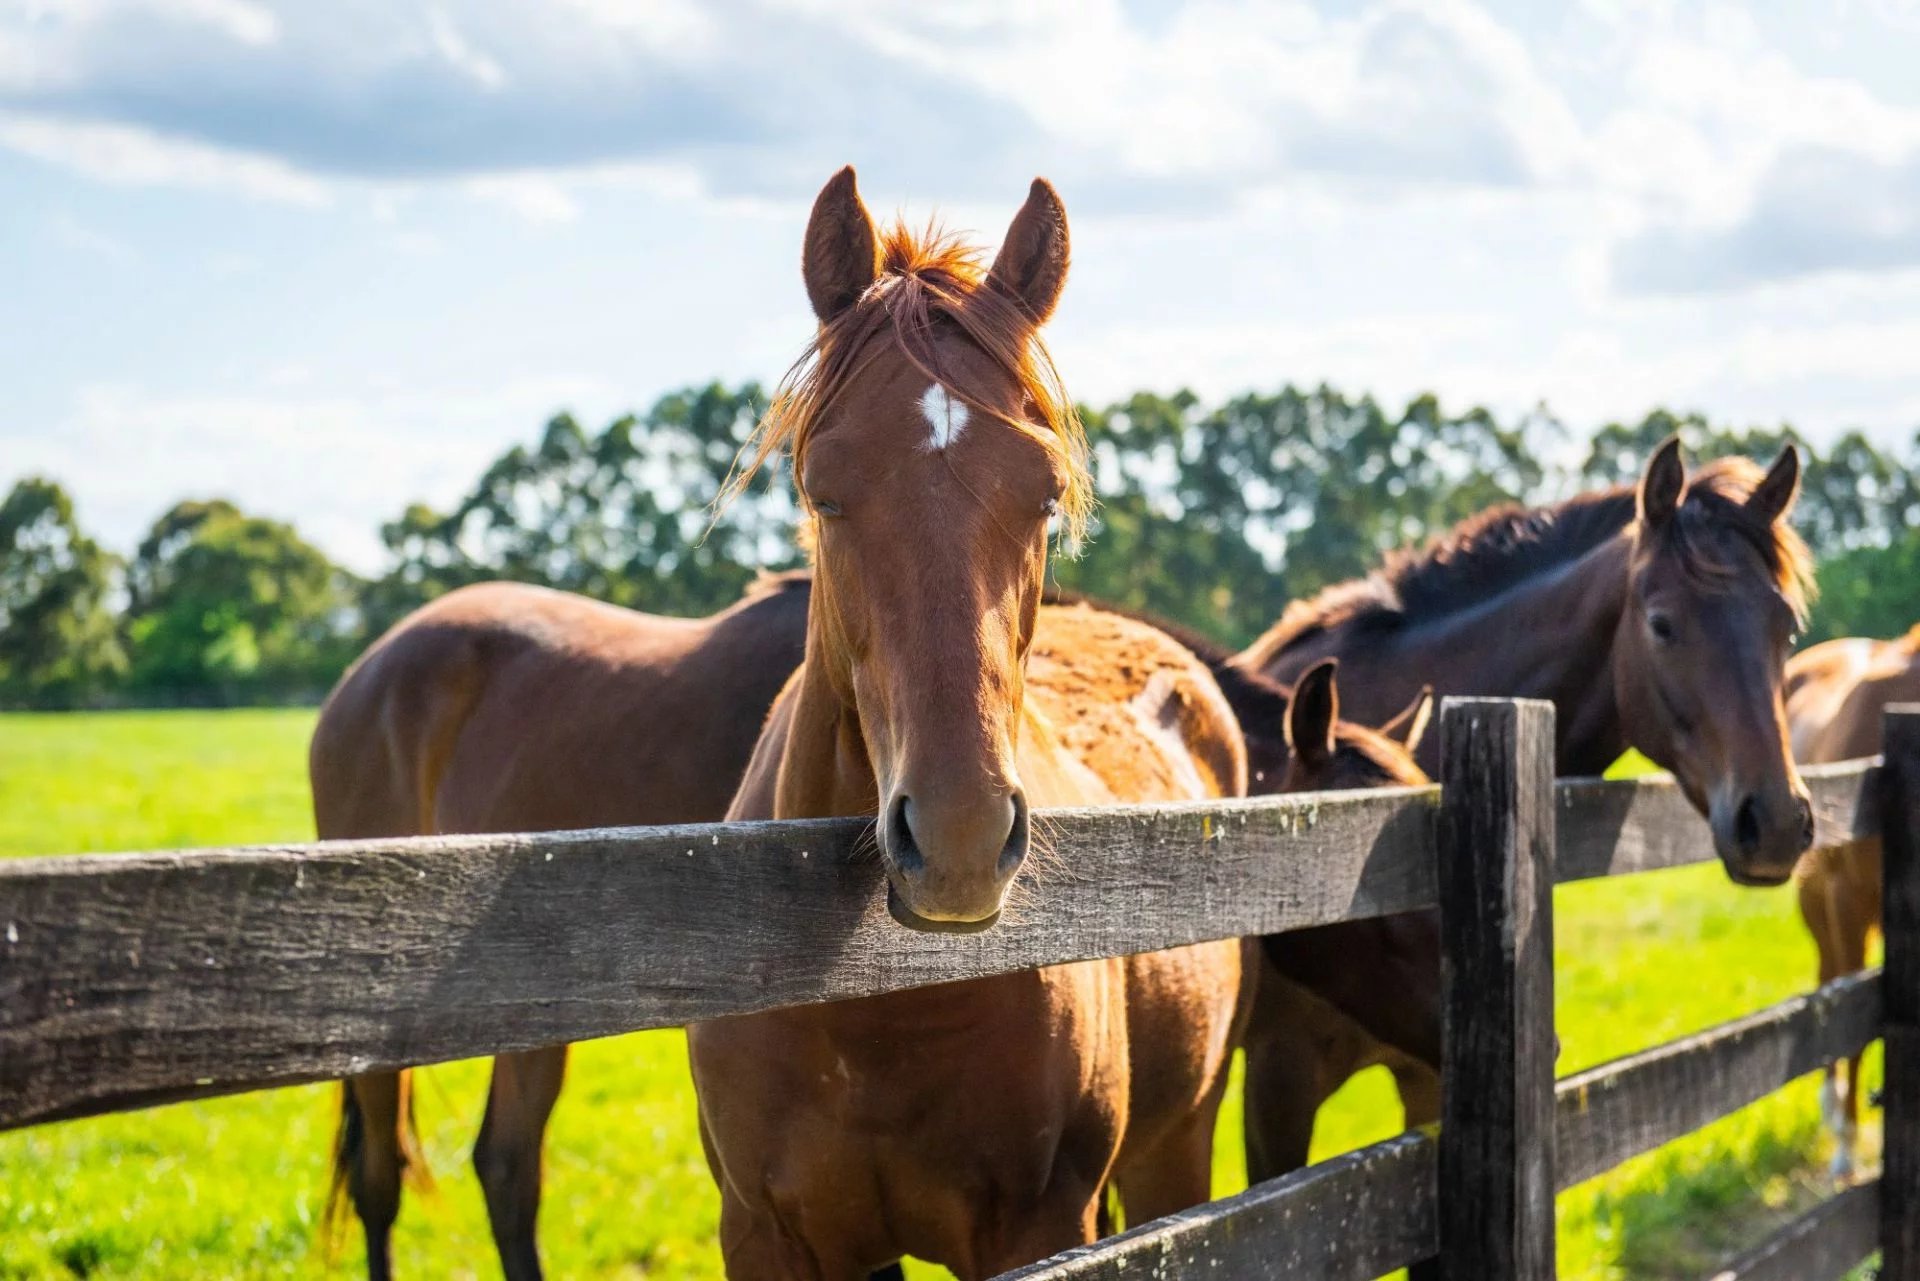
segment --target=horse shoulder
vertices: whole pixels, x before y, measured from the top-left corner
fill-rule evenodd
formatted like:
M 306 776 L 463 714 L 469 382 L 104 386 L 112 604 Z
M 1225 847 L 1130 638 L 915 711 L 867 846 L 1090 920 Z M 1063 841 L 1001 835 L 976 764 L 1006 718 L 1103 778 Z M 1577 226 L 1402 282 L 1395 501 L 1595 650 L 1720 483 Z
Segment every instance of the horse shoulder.
M 1184 647 L 1146 623 L 1084 606 L 1043 608 L 1028 666 L 1028 697 L 1051 728 L 1058 747 L 1100 777 L 1114 799 L 1125 801 L 1189 800 L 1245 793 L 1247 771 L 1245 745 L 1232 710 L 1204 665 Z

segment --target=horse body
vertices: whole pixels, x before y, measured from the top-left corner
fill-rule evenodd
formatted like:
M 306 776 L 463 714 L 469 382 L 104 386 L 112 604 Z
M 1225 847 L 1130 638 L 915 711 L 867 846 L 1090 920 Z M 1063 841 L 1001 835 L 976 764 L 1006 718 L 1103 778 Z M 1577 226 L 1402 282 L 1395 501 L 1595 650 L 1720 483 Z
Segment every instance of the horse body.
M 780 451 L 792 457 L 814 569 L 804 661 L 778 698 L 728 814 L 735 819 L 871 814 L 889 914 L 911 930 L 968 933 L 993 926 L 1032 847 L 1033 804 L 1193 799 L 1244 791 L 1245 759 L 1238 728 L 1206 669 L 1186 650 L 1140 624 L 1085 610 L 1041 610 L 1052 519 L 1076 531 L 1089 501 L 1084 438 L 1036 337 L 1063 286 L 1069 249 L 1064 212 L 1050 186 L 1037 181 L 988 272 L 952 241 L 876 232 L 846 169 L 823 188 L 806 230 L 803 272 L 821 333 L 764 420 L 755 464 Z M 1108 1179 L 1138 1217 L 1160 1216 L 1208 1196 L 1212 1125 L 1244 1000 L 1244 945 L 1236 940 L 1139 957 L 1086 962 L 861 1000 L 738 1016 L 688 1028 L 704 1143 L 722 1195 L 721 1238 L 730 1277 L 860 1277 L 910 1252 L 979 1278 L 1094 1238 Z
M 718 821 L 749 758 L 765 712 L 801 656 L 806 608 L 804 579 L 766 579 L 735 606 L 707 620 L 665 619 L 519 583 L 486 583 L 447 594 L 396 625 L 344 676 L 322 710 L 309 755 L 316 821 L 320 839 L 514 831 Z M 497 1057 L 474 1159 L 503 1263 L 510 1279 L 540 1275 L 534 1234 L 545 1123 L 562 1084 L 565 1046 Z M 365 1230 L 370 1276 L 390 1275 L 390 1232 L 399 1206 L 403 1173 L 425 1174 L 413 1128 L 406 1072 L 358 1076 L 344 1089 L 334 1195 L 348 1194 Z
M 1709 817 L 1727 873 L 1740 883 L 1780 883 L 1811 840 L 1811 806 L 1791 761 L 1781 699 L 1786 646 L 1802 602 L 1805 550 L 1781 522 L 1797 489 L 1797 456 L 1787 452 L 1765 476 L 1743 460 L 1720 460 L 1687 481 L 1672 442 L 1653 457 L 1639 486 L 1589 493 L 1553 508 L 1483 512 L 1419 552 L 1394 556 L 1381 573 L 1293 607 L 1237 661 L 1279 682 L 1292 681 L 1326 658 L 1339 659 L 1343 713 L 1363 724 L 1388 718 L 1424 685 L 1441 694 L 1546 698 L 1556 705 L 1558 773 L 1599 773 L 1630 745 L 1672 770 L 1693 806 Z M 1266 1052 L 1249 1060 L 1248 1150 L 1252 1178 L 1272 1178 L 1305 1163 L 1313 1112 L 1353 1071 L 1380 1061 L 1394 1070 L 1411 1123 L 1437 1116 L 1439 1052 L 1438 935 L 1431 913 L 1349 924 L 1268 940 L 1268 970 L 1283 964 L 1294 983 L 1286 1007 L 1265 987 L 1248 1036 Z M 1418 754 L 1423 770 L 1438 767 L 1435 743 Z
M 1872 757 L 1883 751 L 1883 713 L 1889 704 L 1920 701 L 1920 625 L 1896 640 L 1841 638 L 1813 646 L 1789 659 L 1786 706 L 1797 758 L 1804 765 Z M 1875 837 L 1813 852 L 1803 859 L 1795 874 L 1798 907 L 1817 948 L 1819 981 L 1823 984 L 1866 967 L 1869 942 L 1882 921 L 1882 842 Z M 1843 1074 L 1840 1063 L 1829 1065 L 1823 1092 L 1823 1113 L 1837 1140 L 1831 1169 L 1837 1178 L 1851 1176 L 1859 1126 L 1861 1056 L 1855 1055 Z
M 688 1029 L 703 1125 L 724 1198 L 723 1243 L 731 1276 L 858 1277 L 907 1253 L 941 1262 L 963 1277 L 986 1276 L 1094 1238 L 1102 1188 L 1112 1179 L 1132 1220 L 1160 1217 L 1208 1197 L 1213 1124 L 1238 1036 L 1245 945 L 1231 940 L 1145 955 L 1086 962 L 863 999 L 722 1020 Z M 1131 620 L 1081 607 L 1041 609 L 1028 662 L 1019 776 L 1034 805 L 1201 799 L 1244 791 L 1245 765 L 1233 716 L 1202 664 L 1172 641 Z M 733 817 L 771 806 L 772 778 L 748 775 Z

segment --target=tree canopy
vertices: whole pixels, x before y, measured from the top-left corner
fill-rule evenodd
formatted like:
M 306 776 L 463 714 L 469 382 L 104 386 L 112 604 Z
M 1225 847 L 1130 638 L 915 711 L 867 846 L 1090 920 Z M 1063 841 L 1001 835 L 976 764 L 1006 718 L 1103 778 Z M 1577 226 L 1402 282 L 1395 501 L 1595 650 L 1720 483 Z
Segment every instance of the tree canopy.
M 680 389 L 595 431 L 560 413 L 528 444 L 507 449 L 446 512 L 415 503 L 380 528 L 388 563 L 369 580 L 345 572 L 285 523 L 246 513 L 225 499 L 183 500 L 161 516 L 125 563 L 83 533 L 67 493 L 48 479 L 21 480 L 0 506 L 0 701 L 66 705 L 112 699 L 229 701 L 315 696 L 380 632 L 426 600 L 464 584 L 494 577 L 539 583 L 654 612 L 700 615 L 729 605 L 760 570 L 799 564 L 790 487 L 777 471 L 762 475 L 721 512 L 712 506 L 767 400 L 756 384 Z M 1581 446 L 1545 409 L 1506 422 L 1483 408 L 1449 409 L 1427 394 L 1396 410 L 1328 387 L 1288 387 L 1208 405 L 1191 393 L 1140 393 L 1105 408 L 1085 408 L 1101 503 L 1085 554 L 1053 562 L 1060 584 L 1169 617 L 1238 644 L 1250 640 L 1292 600 L 1369 570 L 1389 548 L 1421 541 L 1492 503 L 1552 501 L 1583 488 L 1634 481 L 1655 446 L 1677 432 L 1695 459 L 1736 452 L 1768 461 L 1789 442 L 1804 450 L 1804 488 L 1795 520 L 1820 560 L 1823 591 L 1809 637 L 1903 632 L 1920 614 L 1920 443 L 1887 451 L 1853 431 L 1816 450 L 1789 426 L 1733 428 L 1663 410 L 1598 428 Z

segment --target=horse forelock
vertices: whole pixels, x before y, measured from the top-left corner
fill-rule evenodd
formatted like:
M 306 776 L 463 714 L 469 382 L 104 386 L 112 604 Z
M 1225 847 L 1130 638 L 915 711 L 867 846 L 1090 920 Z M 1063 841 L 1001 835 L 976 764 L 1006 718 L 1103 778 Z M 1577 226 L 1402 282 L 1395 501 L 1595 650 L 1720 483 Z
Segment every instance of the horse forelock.
M 1792 609 L 1797 621 L 1804 624 L 1815 587 L 1812 556 L 1803 540 L 1787 521 L 1754 512 L 1746 503 L 1766 472 L 1750 459 L 1735 456 L 1715 460 L 1691 475 L 1677 517 L 1664 528 L 1669 548 L 1679 556 L 1686 571 L 1698 581 L 1725 584 L 1740 574 L 1739 562 L 1726 554 L 1726 544 L 1713 534 L 1728 534 L 1759 556 L 1777 590 Z
M 897 350 L 954 399 L 1046 444 L 1062 465 L 1068 481 L 1060 502 L 1062 542 L 1070 549 L 1078 547 L 1094 505 L 1090 461 L 1083 423 L 1038 332 L 1020 302 L 992 282 L 978 247 L 932 223 L 918 232 L 897 221 L 882 234 L 880 274 L 858 300 L 821 328 L 782 380 L 722 495 L 723 504 L 742 491 L 760 469 L 776 456 L 785 456 L 797 470 L 802 465 L 809 442 L 825 415 L 871 361 L 887 350 Z M 1015 383 L 1025 403 L 1027 417 L 1006 415 L 989 404 L 981 388 L 954 381 L 960 374 L 938 362 L 934 339 L 944 326 L 957 331 Z M 810 511 L 802 531 L 802 547 L 810 547 Z

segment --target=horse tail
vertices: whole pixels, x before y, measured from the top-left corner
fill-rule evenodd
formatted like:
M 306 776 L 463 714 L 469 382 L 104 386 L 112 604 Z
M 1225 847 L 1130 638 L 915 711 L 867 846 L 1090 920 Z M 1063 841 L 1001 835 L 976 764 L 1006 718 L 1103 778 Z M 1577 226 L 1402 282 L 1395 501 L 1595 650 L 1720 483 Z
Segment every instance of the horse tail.
M 325 1258 L 331 1263 L 337 1253 L 340 1240 L 353 1213 L 349 1192 L 349 1186 L 359 1165 L 364 1144 L 365 1121 L 349 1080 L 338 1083 L 338 1115 L 332 1147 L 333 1159 L 328 1191 L 321 1218 Z
M 330 1261 L 336 1254 L 341 1236 L 354 1215 L 354 1189 L 366 1145 L 366 1117 L 356 1098 L 351 1080 L 339 1082 L 339 1107 L 333 1146 L 333 1164 L 321 1221 L 326 1256 Z M 420 1193 L 431 1194 L 436 1188 L 419 1134 L 415 1105 L 414 1072 L 410 1068 L 398 1071 L 397 1145 L 403 1183 Z

